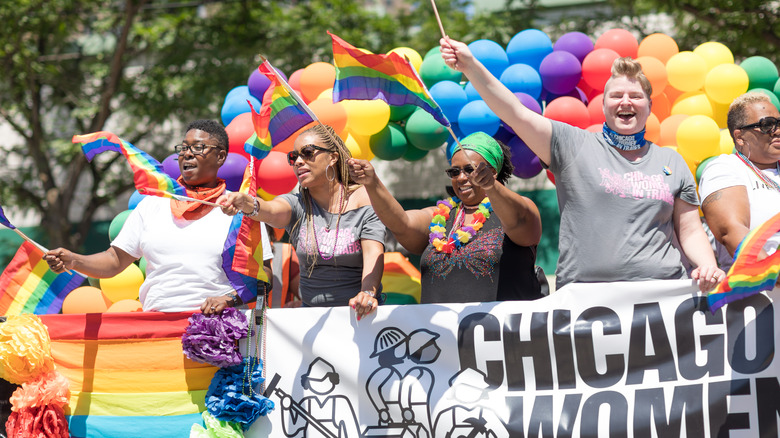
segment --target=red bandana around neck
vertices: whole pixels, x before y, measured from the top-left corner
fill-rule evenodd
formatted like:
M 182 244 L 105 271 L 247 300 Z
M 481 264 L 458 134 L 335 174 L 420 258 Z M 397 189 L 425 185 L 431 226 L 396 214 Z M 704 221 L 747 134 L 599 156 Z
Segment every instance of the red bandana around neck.
M 194 220 L 200 219 L 210 212 L 215 207 L 193 201 L 180 201 L 175 199 L 171 199 L 171 209 L 174 216 L 179 219 Z M 195 187 L 187 185 L 181 176 L 177 180 L 181 185 L 185 187 L 188 197 L 207 201 L 214 202 L 224 193 L 226 186 L 225 179 L 217 178 L 217 186 L 213 188 L 201 187 Z

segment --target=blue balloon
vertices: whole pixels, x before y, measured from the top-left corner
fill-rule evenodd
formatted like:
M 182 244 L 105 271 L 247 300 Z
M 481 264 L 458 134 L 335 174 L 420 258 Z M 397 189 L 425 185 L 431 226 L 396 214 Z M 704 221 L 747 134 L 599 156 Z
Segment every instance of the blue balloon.
M 483 39 L 471 42 L 468 46 L 472 53 L 495 77 L 499 77 L 509 65 L 509 60 L 505 51 L 499 44 L 490 40 Z
M 503 84 L 513 92 L 522 92 L 538 99 L 542 91 L 542 79 L 538 72 L 531 66 L 524 64 L 513 64 L 506 69 L 499 79 Z
M 458 124 L 464 136 L 471 134 L 475 132 L 482 131 L 492 136 L 497 132 L 501 122 L 497 115 L 492 111 L 484 101 L 478 100 L 466 104 L 458 115 Z
M 469 101 L 464 90 L 460 85 L 452 81 L 439 81 L 429 90 L 431 96 L 441 108 L 445 116 L 450 120 L 457 120 L 458 115 L 463 106 Z
M 564 51 L 554 51 L 546 56 L 542 62 L 539 69 L 539 75 L 541 76 L 543 87 L 552 93 L 559 94 L 564 94 L 569 92 L 575 88 L 581 79 L 582 73 L 581 63 L 574 54 Z
M 128 210 L 133 210 L 138 204 L 146 195 L 142 195 L 137 189 L 130 197 L 128 201 Z
M 470 102 L 478 100 L 482 100 L 482 98 L 474 87 L 471 83 L 472 82 L 467 82 L 464 88 L 464 91 L 466 94 L 468 102 Z
M 226 182 L 226 189 L 230 191 L 238 191 L 243 180 L 244 171 L 250 161 L 247 158 L 237 153 L 228 153 L 227 157 L 225 161 L 218 171 L 217 176 L 225 180 Z
M 570 32 L 561 36 L 556 42 L 553 47 L 553 51 L 566 51 L 574 55 L 581 64 L 584 59 L 594 48 L 594 44 L 588 35 L 580 32 Z
M 250 94 L 249 87 L 245 85 L 233 88 L 226 96 L 221 111 L 221 118 L 224 126 L 228 126 L 233 119 L 240 114 L 251 111 L 248 102 L 249 100 L 254 107 L 258 112 L 262 104 L 259 100 Z
M 521 63 L 529 65 L 537 70 L 545 56 L 553 51 L 552 42 L 547 34 L 540 30 L 534 29 L 527 29 L 518 33 L 509 41 L 506 51 L 510 64 L 514 64 Z

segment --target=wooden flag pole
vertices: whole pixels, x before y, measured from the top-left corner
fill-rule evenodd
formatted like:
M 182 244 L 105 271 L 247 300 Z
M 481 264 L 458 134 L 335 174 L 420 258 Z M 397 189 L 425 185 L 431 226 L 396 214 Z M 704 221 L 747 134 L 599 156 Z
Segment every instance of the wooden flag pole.
M 437 21 L 442 37 L 443 38 L 447 37 L 443 27 L 441 19 L 436 6 L 435 0 L 431 0 L 431 2 L 435 17 Z

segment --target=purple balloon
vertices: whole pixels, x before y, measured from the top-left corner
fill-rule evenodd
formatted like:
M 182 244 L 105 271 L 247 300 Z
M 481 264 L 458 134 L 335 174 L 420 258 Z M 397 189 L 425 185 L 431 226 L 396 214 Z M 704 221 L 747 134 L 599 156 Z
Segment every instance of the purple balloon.
M 552 93 L 559 94 L 564 94 L 574 89 L 581 79 L 582 73 L 581 63 L 576 56 L 566 51 L 554 51 L 545 57 L 540 66 L 539 72 L 542 80 L 542 84 L 544 88 Z
M 580 100 L 587 105 L 589 100 L 584 92 L 580 88 L 576 87 L 574 89 L 566 93 L 562 94 L 556 94 L 546 91 L 543 92 L 540 99 L 548 103 L 554 100 L 559 97 L 566 96 L 573 97 Z
M 248 86 L 250 95 L 262 102 L 264 94 L 272 82 L 256 68 L 251 74 L 248 79 Z
M 522 92 L 515 92 L 515 94 L 521 102 L 526 108 L 530 109 L 538 114 L 542 114 L 542 110 L 537 100 L 530 95 L 526 93 Z M 512 136 L 517 135 L 510 126 L 506 124 L 502 121 L 502 127 L 508 131 Z M 503 143 L 507 143 L 508 140 Z
M 589 53 L 594 49 L 594 44 L 588 35 L 580 32 L 570 32 L 561 36 L 556 42 L 553 47 L 553 51 L 565 51 L 574 55 L 578 60 L 581 63 L 587 55 Z
M 525 179 L 531 178 L 539 174 L 542 170 L 542 166 L 538 157 L 526 145 L 520 137 L 514 137 L 507 144 L 511 152 L 511 161 L 514 167 L 513 175 Z
M 174 179 L 176 179 L 181 175 L 178 163 L 178 156 L 175 152 L 164 159 L 162 163 L 164 173 L 165 173 Z
M 241 185 L 243 179 L 244 171 L 249 162 L 247 158 L 237 153 L 228 153 L 226 160 L 220 168 L 217 174 L 218 177 L 225 179 L 227 190 L 234 191 L 238 191 Z

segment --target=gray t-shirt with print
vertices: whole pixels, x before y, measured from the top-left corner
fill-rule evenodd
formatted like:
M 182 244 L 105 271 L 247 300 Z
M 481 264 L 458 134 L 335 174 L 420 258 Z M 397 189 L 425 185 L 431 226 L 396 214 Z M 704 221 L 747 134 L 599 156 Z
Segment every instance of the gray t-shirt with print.
M 348 301 L 361 290 L 363 263 L 361 239 L 378 241 L 384 244 L 385 228 L 376 215 L 371 206 L 365 206 L 343 213 L 339 221 L 338 214 L 331 214 L 312 200 L 313 236 L 309 237 L 310 230 L 303 206 L 301 194 L 287 194 L 279 196 L 292 206 L 291 220 L 286 229 L 290 236 L 290 243 L 295 247 L 300 267 L 300 284 L 299 289 L 303 302 L 310 306 L 333 306 L 348 305 Z M 314 269 L 310 268 L 314 260 Z
M 686 278 L 687 274 L 681 262 L 681 254 L 672 243 L 674 238 L 673 208 L 676 197 L 692 205 L 698 205 L 694 179 L 683 158 L 673 150 L 651 145 L 646 155 L 636 162 L 630 162 L 605 141 L 602 133 L 589 132 L 560 122 L 552 121 L 551 162 L 549 167 L 555 176 L 561 218 L 559 240 L 559 259 L 556 274 L 556 287 L 572 282 L 599 282 Z

